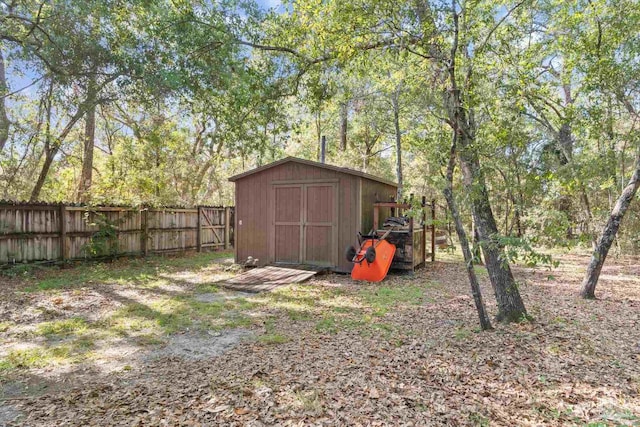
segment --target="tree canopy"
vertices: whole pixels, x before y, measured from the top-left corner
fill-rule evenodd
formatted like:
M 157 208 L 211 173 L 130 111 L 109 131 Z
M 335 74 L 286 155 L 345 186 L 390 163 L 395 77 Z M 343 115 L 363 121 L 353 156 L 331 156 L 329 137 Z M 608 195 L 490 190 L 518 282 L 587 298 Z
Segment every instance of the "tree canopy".
M 401 0 L 309 0 L 287 1 L 275 9 L 266 9 L 261 2 L 233 0 L 207 1 L 12 0 L 0 2 L 0 198 L 155 205 L 231 204 L 233 188 L 225 181 L 229 175 L 290 155 L 317 160 L 322 136 L 328 139 L 327 161 L 399 181 L 401 197 L 413 193 L 441 199 L 442 190 L 449 188 L 464 228 L 476 227 L 487 259 L 506 265 L 517 256 L 535 262 L 530 246 L 594 245 L 638 165 L 640 80 L 639 43 L 640 10 L 634 0 L 453 1 Z M 622 209 L 625 225 L 611 242 L 617 252 L 631 253 L 640 250 L 638 210 Z M 511 280 L 503 267 L 491 275 L 496 284 Z M 460 167 L 447 173 L 452 148 Z

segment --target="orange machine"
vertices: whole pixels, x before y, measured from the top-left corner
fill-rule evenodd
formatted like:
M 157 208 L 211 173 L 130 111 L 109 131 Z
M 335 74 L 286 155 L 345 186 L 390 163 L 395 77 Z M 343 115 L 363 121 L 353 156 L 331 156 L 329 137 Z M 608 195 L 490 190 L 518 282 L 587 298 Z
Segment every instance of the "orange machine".
M 396 249 L 394 245 L 385 240 L 389 234 L 391 230 L 388 230 L 382 237 L 378 237 L 375 232 L 370 235 L 363 236 L 359 233 L 359 240 L 360 246 L 357 251 L 352 245 L 347 250 L 346 256 L 349 261 L 355 263 L 350 276 L 355 280 L 361 280 L 371 282 L 381 282 L 386 276 L 393 260 Z

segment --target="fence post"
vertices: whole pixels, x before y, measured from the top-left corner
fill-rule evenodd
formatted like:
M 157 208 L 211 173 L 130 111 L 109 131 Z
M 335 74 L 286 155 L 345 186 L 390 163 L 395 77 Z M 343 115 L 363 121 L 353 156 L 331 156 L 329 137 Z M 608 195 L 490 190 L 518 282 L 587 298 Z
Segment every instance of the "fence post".
M 230 245 L 230 217 L 231 217 L 230 213 L 230 209 L 229 207 L 225 207 L 225 228 L 224 235 L 225 233 L 224 249 L 228 249 Z
M 422 230 L 423 234 L 422 243 L 422 264 L 426 266 L 426 233 L 427 229 L 426 220 L 426 196 L 422 196 L 421 205 L 421 210 Z
M 197 242 L 197 250 L 198 252 L 202 252 L 202 235 L 201 237 L 202 232 L 201 211 L 201 206 L 197 206 L 197 234 L 196 238 Z
M 433 199 L 431 203 L 431 214 L 432 224 L 431 229 L 432 227 L 431 240 L 431 261 L 435 263 L 435 248 L 436 232 L 435 221 L 436 217 L 435 204 L 435 199 Z
M 141 251 L 143 256 L 147 256 L 148 252 L 148 207 L 143 207 L 141 211 Z
M 66 242 L 66 236 L 67 232 L 66 228 L 66 206 L 62 203 L 59 208 L 60 224 L 60 235 L 59 239 L 60 247 L 59 249 L 61 261 L 65 261 L 67 259 Z

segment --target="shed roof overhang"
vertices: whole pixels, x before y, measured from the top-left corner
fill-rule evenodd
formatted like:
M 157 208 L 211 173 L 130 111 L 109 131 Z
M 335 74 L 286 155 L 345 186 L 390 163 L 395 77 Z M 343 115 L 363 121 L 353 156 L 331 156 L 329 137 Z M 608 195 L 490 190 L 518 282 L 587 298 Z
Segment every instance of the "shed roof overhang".
M 365 178 L 374 181 L 389 185 L 397 188 L 398 184 L 379 177 L 349 168 L 335 166 L 323 163 L 303 159 L 290 156 L 285 158 L 263 166 L 232 176 L 227 180 L 234 182 L 243 178 L 266 170 L 290 162 L 307 165 L 351 175 Z

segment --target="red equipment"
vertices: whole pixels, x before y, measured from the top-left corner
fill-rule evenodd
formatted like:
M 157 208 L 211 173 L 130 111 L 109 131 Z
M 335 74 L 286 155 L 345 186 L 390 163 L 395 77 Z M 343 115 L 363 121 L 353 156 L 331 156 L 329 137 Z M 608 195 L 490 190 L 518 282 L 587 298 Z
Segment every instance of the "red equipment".
M 385 240 L 391 231 L 389 229 L 382 237 L 378 237 L 376 232 L 369 235 L 363 235 L 358 232 L 359 248 L 356 250 L 353 245 L 347 249 L 346 256 L 347 260 L 354 263 L 351 275 L 352 279 L 357 280 L 362 280 L 370 282 L 380 282 L 386 277 L 394 257 L 396 249 L 394 245 Z

